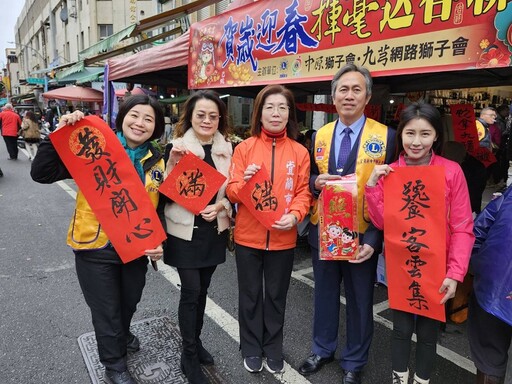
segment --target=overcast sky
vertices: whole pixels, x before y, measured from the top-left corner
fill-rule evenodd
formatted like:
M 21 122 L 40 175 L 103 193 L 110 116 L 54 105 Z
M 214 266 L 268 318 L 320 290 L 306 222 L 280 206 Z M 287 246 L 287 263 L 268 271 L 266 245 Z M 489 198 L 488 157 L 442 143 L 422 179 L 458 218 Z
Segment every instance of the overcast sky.
M 15 48 L 15 44 L 8 44 L 7 41 L 14 42 L 15 40 L 15 34 L 14 30 L 17 19 L 20 14 L 26 0 L 11 0 L 7 1 L 3 0 L 0 15 L 0 64 L 3 69 L 6 63 L 6 59 L 5 50 L 8 48 Z

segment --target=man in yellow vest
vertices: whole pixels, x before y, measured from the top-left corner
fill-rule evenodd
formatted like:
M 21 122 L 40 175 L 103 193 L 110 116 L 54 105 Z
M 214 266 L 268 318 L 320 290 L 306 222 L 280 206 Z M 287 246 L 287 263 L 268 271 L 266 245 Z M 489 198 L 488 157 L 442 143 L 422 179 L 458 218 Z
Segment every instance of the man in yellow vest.
M 341 282 L 344 282 L 346 301 L 346 344 L 341 352 L 342 384 L 361 384 L 361 372 L 368 360 L 368 354 L 373 334 L 373 292 L 378 256 L 382 247 L 382 232 L 371 225 L 364 200 L 364 186 L 375 164 L 391 163 L 395 155 L 395 131 L 365 116 L 364 110 L 371 97 L 373 81 L 368 70 L 353 64 L 347 64 L 336 73 L 331 84 L 331 93 L 339 118 L 319 129 L 313 137 L 310 184 L 310 189 L 317 198 L 327 181 L 338 179 L 344 175 L 355 173 L 358 187 L 358 215 L 361 247 L 355 261 L 319 261 L 317 217 L 315 206 L 312 214 L 308 240 L 312 250 L 312 260 L 315 283 L 313 338 L 312 353 L 298 369 L 304 375 L 315 373 L 325 364 L 332 361 L 338 345 Z

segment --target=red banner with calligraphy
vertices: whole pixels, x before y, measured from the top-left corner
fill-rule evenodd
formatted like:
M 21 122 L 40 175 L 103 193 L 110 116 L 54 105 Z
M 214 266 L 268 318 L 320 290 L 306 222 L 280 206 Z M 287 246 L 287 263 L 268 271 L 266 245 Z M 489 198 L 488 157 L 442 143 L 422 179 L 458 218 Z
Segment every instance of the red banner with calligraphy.
M 190 89 L 265 85 L 271 83 L 279 84 L 322 81 L 330 81 L 339 68 L 348 63 L 355 63 L 367 67 L 375 77 L 416 73 L 425 73 L 482 68 L 509 67 L 512 56 L 512 36 L 510 32 L 512 5 L 505 0 L 487 1 L 414 1 L 410 0 L 364 1 L 285 0 L 281 1 L 260 0 L 193 24 L 190 29 L 190 52 L 188 66 L 188 84 Z
M 471 104 L 458 104 L 456 105 L 451 105 L 450 108 L 452 119 L 452 124 L 455 140 L 463 144 L 469 154 L 475 157 L 487 167 L 497 161 L 496 158 L 490 149 L 484 147 L 480 147 L 476 125 L 476 119 L 474 109 Z
M 384 179 L 384 234 L 389 303 L 390 308 L 421 315 L 445 322 L 445 307 L 439 303 L 444 295 L 438 292 L 446 275 L 446 236 L 445 169 L 440 166 L 412 166 L 408 167 L 398 167 Z
M 205 208 L 215 195 L 225 181 L 226 177 L 193 153 L 190 152 L 183 156 L 160 186 L 159 191 L 178 204 L 197 215 Z
M 241 189 L 238 195 L 243 204 L 258 221 L 269 230 L 273 230 L 272 225 L 281 218 L 284 213 L 283 208 L 278 206 L 278 199 L 274 192 L 271 180 L 268 172 L 262 163 L 260 170 L 253 176 L 247 182 Z
M 353 260 L 358 251 L 359 243 L 359 229 L 357 210 L 357 198 L 358 194 L 355 174 L 349 176 L 345 176 L 342 180 L 328 181 L 320 194 L 318 201 L 318 212 L 319 220 L 318 224 L 319 242 L 319 258 L 322 260 Z
M 95 215 L 123 262 L 127 263 L 144 255 L 146 249 L 154 249 L 166 239 L 166 234 L 154 207 L 138 174 L 119 140 L 109 126 L 97 116 L 88 116 L 72 126 L 66 126 L 49 135 L 53 145 L 92 209 Z

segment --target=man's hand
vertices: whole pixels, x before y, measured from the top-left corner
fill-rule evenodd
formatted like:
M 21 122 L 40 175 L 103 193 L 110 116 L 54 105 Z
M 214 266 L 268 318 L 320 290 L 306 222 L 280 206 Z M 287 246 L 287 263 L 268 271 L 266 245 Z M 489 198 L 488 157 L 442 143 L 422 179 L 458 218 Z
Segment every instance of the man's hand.
M 374 252 L 374 248 L 367 244 L 364 244 L 359 246 L 359 252 L 356 256 L 355 260 L 349 260 L 350 263 L 361 263 L 369 259 L 370 259 Z

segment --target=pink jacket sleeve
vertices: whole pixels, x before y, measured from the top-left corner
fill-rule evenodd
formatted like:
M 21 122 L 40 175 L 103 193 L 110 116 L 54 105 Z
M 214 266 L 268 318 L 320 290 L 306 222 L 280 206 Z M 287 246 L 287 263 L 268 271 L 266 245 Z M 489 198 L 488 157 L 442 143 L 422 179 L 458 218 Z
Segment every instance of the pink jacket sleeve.
M 370 219 L 374 226 L 380 230 L 384 230 L 384 221 L 383 216 L 384 212 L 383 189 L 383 178 L 380 178 L 376 186 L 372 187 L 365 185 L 365 197 L 368 207 L 368 211 Z

